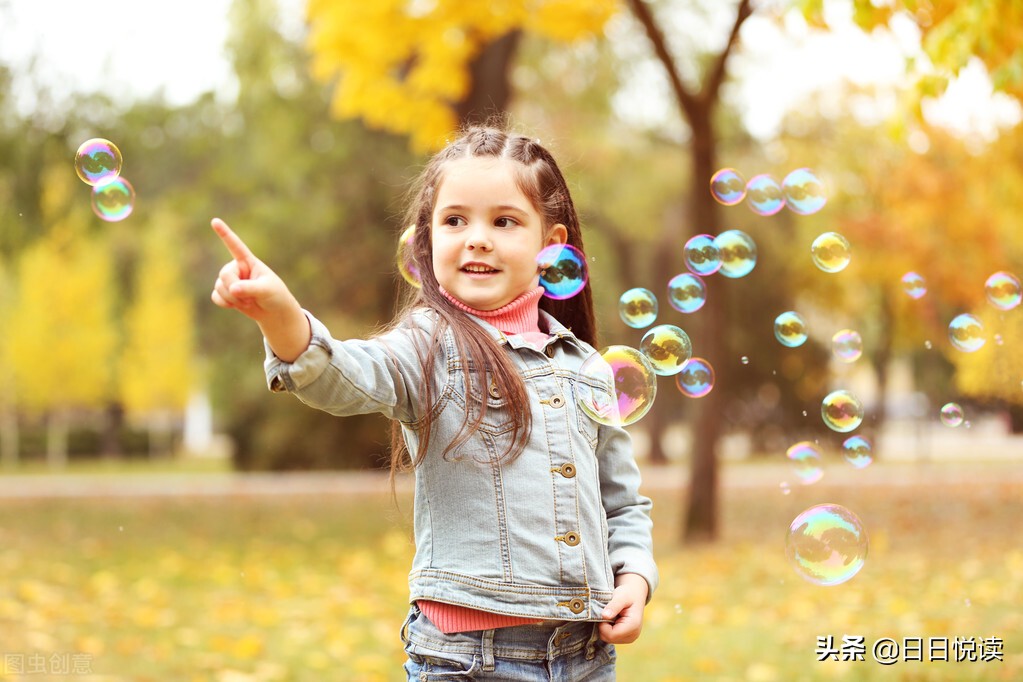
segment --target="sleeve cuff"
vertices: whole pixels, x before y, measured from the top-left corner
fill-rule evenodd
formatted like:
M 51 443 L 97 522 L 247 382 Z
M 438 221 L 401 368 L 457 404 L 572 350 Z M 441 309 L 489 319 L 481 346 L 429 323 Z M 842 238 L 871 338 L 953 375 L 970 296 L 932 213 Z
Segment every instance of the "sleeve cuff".
M 293 392 L 315 381 L 329 365 L 332 356 L 329 332 L 324 325 L 307 311 L 303 310 L 309 321 L 312 335 L 309 346 L 300 356 L 290 363 L 284 361 L 276 356 L 264 337 L 264 348 L 266 355 L 264 366 L 268 389 L 272 392 Z

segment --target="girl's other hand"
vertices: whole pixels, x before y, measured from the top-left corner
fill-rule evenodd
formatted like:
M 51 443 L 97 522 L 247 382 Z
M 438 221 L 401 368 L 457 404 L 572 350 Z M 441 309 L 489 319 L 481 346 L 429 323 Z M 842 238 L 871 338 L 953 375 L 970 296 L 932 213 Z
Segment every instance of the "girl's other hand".
M 643 616 L 648 590 L 648 584 L 644 578 L 636 574 L 623 573 L 616 577 L 616 585 L 611 600 L 601 613 L 602 618 L 614 622 L 601 622 L 597 628 L 601 639 L 611 644 L 625 644 L 634 642 L 639 636 L 642 628 Z

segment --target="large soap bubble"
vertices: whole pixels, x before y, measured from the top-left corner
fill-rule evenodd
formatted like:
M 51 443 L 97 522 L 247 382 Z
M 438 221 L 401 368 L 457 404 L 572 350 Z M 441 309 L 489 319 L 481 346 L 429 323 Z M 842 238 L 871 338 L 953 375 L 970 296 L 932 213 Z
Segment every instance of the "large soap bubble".
M 847 581 L 857 574 L 863 567 L 868 550 L 868 538 L 861 521 L 855 514 L 843 506 L 835 504 L 818 504 L 803 511 L 791 522 L 786 539 L 786 553 L 789 561 L 799 575 L 811 583 L 824 586 L 838 585 Z
M 583 412 L 595 421 L 604 425 L 626 426 L 638 421 L 650 410 L 656 395 L 656 374 L 648 359 L 637 349 L 622 345 L 613 345 L 605 348 L 586 359 L 580 367 L 576 399 Z

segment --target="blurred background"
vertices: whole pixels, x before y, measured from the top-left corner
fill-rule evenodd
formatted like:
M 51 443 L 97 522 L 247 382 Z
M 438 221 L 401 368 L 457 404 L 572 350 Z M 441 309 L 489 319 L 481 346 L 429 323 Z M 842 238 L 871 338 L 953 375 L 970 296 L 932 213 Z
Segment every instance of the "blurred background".
M 659 298 L 658 324 L 678 325 L 714 371 L 713 388 L 701 398 L 685 397 L 672 377 L 660 377 L 654 409 L 629 428 L 658 507 L 662 559 L 684 576 L 758 564 L 762 542 L 779 555 L 764 562 L 804 590 L 840 589 L 797 585 L 779 547 L 795 504 L 845 499 L 875 525 L 872 550 L 883 552 L 899 534 L 935 530 L 883 584 L 954 591 L 972 575 L 987 574 L 991 611 L 960 633 L 960 610 L 987 597 L 956 594 L 930 618 L 891 619 L 920 613 L 904 595 L 880 607 L 867 588 L 836 609 L 906 636 L 1011 635 L 1002 667 L 973 664 L 901 679 L 1018 679 L 1021 624 L 995 602 L 1020 603 L 1023 563 L 1018 537 L 1023 446 L 1023 328 L 1018 278 L 1023 272 L 1023 33 L 1019 2 L 863 1 L 502 0 L 480 4 L 443 0 L 210 0 L 159 5 L 111 0 L 102 9 L 68 0 L 0 0 L 0 421 L 0 480 L 12 501 L 0 502 L 0 569 L 12 578 L 0 597 L 0 654 L 51 655 L 85 654 L 100 679 L 301 679 L 368 656 L 347 679 L 395 679 L 409 519 L 378 490 L 388 453 L 389 423 L 376 416 L 335 419 L 265 389 L 262 340 L 251 321 L 211 305 L 208 293 L 227 254 L 207 224 L 221 216 L 339 338 L 367 336 L 390 319 L 403 286 L 395 257 L 407 184 L 458 126 L 499 117 L 550 147 L 566 174 L 583 223 L 602 344 L 639 345 L 645 329 L 628 325 L 618 310 L 622 293 L 641 286 Z M 814 636 L 848 632 L 803 631 L 749 650 L 757 608 L 784 623 L 820 610 L 811 592 L 777 598 L 784 608 L 753 607 L 765 576 L 737 571 L 738 581 L 705 586 L 707 612 L 683 579 L 650 617 L 649 655 L 624 664 L 623 679 L 871 679 L 887 666 L 815 667 Z M 268 507 L 231 497 L 230 513 L 216 503 L 55 501 L 55 475 L 155 473 L 329 472 L 375 473 L 338 485 L 330 499 L 281 496 Z M 706 305 L 688 314 L 669 304 L 668 281 L 687 270 L 682 248 L 692 236 L 740 229 L 756 243 L 755 268 L 741 277 L 706 276 Z M 714 200 L 710 177 L 727 167 L 748 179 L 812 168 L 827 197 L 822 210 L 762 212 Z M 364 603 L 358 633 L 272 639 L 266 633 L 308 616 L 320 589 L 332 620 L 359 597 L 329 583 L 338 574 L 389 577 L 386 614 Z M 75 150 L 91 137 L 115 142 L 135 197 L 125 218 L 101 219 L 75 169 Z M 867 459 L 851 466 L 846 437 L 820 420 L 823 399 L 840 388 L 859 398 Z M 226 623 L 263 624 L 260 632 L 209 633 L 173 607 L 177 595 L 201 613 L 228 583 L 239 590 L 217 606 Z M 95 605 L 110 597 L 108 628 L 84 635 L 79 621 L 54 615 L 70 601 Z M 832 272 L 811 256 L 815 238 L 831 231 L 848 240 L 848 265 Z M 674 618 L 691 644 L 705 627 L 726 649 L 671 661 Z M 969 547 L 981 564 L 955 568 L 958 583 L 929 583 L 935 563 Z M 775 336 L 775 318 L 797 311 L 807 339 L 792 347 Z M 183 566 L 209 551 L 215 589 Z M 136 524 L 134 551 L 100 529 L 123 528 L 127 518 Z M 285 563 L 254 572 L 248 560 L 262 549 Z M 360 529 L 346 519 L 371 507 L 382 525 Z M 856 332 L 861 354 L 834 346 L 842 331 Z M 813 462 L 786 452 L 802 441 L 817 447 Z M 310 547 L 333 559 L 310 575 Z M 174 626 L 169 642 L 138 633 Z M 206 653 L 171 661 L 178 647 Z M 717 608 L 728 601 L 747 607 L 732 615 Z M 0 678 L 21 679 L 8 664 Z

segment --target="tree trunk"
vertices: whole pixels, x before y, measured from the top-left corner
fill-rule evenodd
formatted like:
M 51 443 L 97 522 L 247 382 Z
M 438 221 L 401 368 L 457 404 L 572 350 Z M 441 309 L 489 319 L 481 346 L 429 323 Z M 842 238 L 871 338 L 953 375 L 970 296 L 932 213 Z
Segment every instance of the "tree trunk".
M 13 469 L 19 464 L 19 427 L 16 413 L 12 407 L 6 407 L 0 410 L 0 466 L 5 469 Z
M 521 31 L 515 30 L 486 45 L 470 65 L 471 89 L 464 100 L 454 107 L 461 125 L 486 124 L 499 120 L 506 114 L 512 93 L 510 81 L 510 67 L 521 38 Z
M 62 469 L 66 467 L 68 459 L 69 420 L 68 413 L 63 409 L 57 408 L 50 412 L 47 419 L 47 444 L 46 457 L 48 466 L 52 469 Z
M 888 293 L 882 290 L 880 298 L 880 324 L 881 334 L 877 344 L 877 349 L 872 358 L 872 363 L 876 373 L 878 399 L 873 427 L 875 434 L 882 434 L 886 418 L 889 371 L 894 341 L 892 333 L 895 323 L 892 302 Z M 881 448 L 875 448 L 874 456 L 876 460 Z

